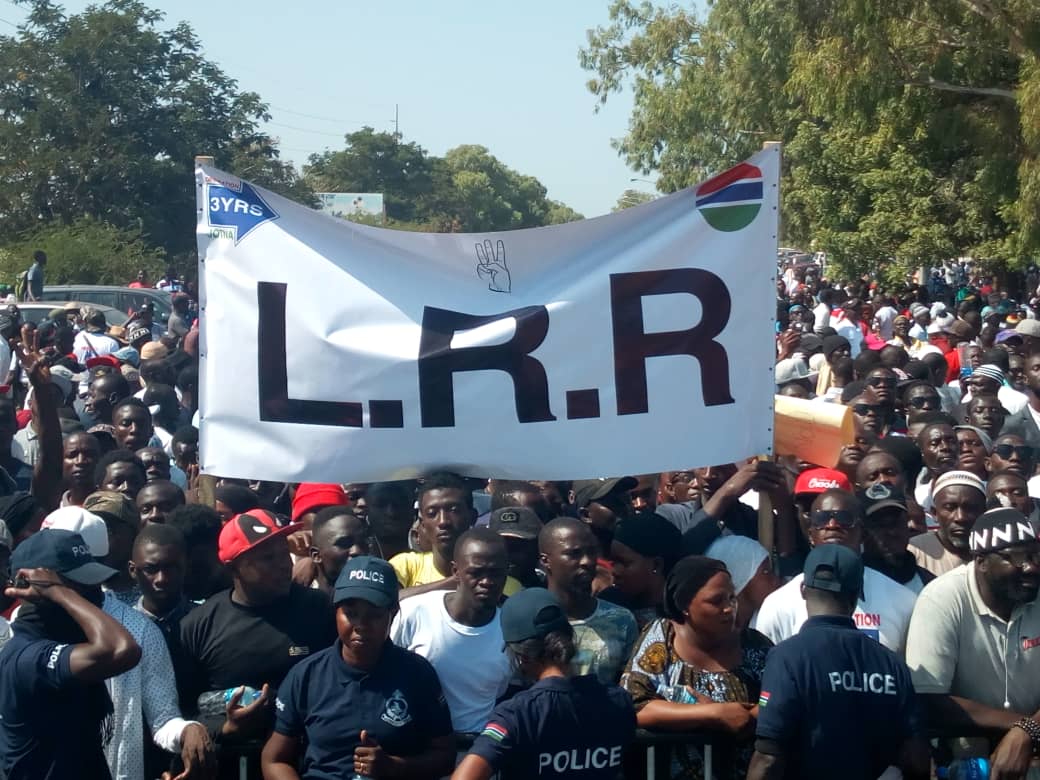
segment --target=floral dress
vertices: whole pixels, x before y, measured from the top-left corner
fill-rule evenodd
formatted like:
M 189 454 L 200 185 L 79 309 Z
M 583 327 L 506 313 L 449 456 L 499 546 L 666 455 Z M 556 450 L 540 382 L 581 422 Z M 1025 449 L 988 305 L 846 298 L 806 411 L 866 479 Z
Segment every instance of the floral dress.
M 619 682 L 631 695 L 637 712 L 649 702 L 655 700 L 675 700 L 666 695 L 673 686 L 687 686 L 716 702 L 757 703 L 767 654 L 772 645 L 767 637 L 751 629 L 745 629 L 742 635 L 742 657 L 740 665 L 732 671 L 720 672 L 703 671 L 683 661 L 674 651 L 674 625 L 662 618 L 648 624 Z M 713 775 L 718 780 L 745 778 L 753 747 L 752 740 L 738 745 L 728 738 L 713 740 Z M 671 749 L 671 780 L 704 780 L 703 758 L 699 746 L 674 745 Z

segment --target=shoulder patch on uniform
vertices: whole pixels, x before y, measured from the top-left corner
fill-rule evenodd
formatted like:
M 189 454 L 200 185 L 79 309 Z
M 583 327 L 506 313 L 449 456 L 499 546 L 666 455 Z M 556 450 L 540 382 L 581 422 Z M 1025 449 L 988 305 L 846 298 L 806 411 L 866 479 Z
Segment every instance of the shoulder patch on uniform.
M 770 693 L 767 691 L 762 691 L 759 698 L 758 705 L 760 707 L 764 707 L 768 704 L 770 697 Z
M 508 731 L 503 725 L 492 722 L 487 724 L 481 734 L 482 736 L 486 736 L 498 742 L 502 742 L 504 738 L 508 736 Z

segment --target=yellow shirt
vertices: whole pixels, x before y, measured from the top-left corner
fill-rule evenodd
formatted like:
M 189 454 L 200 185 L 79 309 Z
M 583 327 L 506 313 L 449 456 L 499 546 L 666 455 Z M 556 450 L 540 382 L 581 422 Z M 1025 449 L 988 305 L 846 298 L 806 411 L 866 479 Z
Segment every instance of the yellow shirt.
M 441 581 L 445 577 L 435 568 L 432 552 L 421 553 L 409 551 L 394 556 L 389 562 L 396 572 L 401 589 L 409 588 Z M 505 596 L 511 596 L 522 589 L 521 583 L 511 577 L 507 577 L 504 592 Z

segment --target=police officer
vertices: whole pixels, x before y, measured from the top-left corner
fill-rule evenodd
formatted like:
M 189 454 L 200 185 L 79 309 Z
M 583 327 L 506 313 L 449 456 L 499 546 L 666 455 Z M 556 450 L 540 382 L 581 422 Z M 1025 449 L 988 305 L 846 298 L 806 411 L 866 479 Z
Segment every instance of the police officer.
M 503 639 L 519 673 L 534 684 L 529 689 L 500 704 L 453 775 L 451 780 L 487 780 L 497 773 L 502 780 L 525 780 L 532 777 L 601 780 L 620 778 L 623 752 L 634 736 L 636 721 L 633 704 L 628 694 L 618 686 L 601 684 L 594 675 L 569 677 L 569 664 L 575 652 L 573 631 L 559 602 L 549 591 L 531 587 L 509 598 L 500 611 Z
M 261 755 L 265 780 L 331 780 L 358 775 L 375 779 L 391 777 L 435 778 L 444 776 L 454 763 L 455 751 L 449 711 L 436 674 L 427 660 L 388 641 L 390 624 L 398 606 L 398 585 L 394 569 L 384 560 L 362 555 L 348 561 L 337 578 L 333 594 L 338 642 L 300 662 L 290 671 L 278 691 L 275 728 Z
M 917 714 L 909 669 L 895 654 L 857 629 L 851 617 L 863 586 L 863 564 L 859 554 L 840 544 L 817 545 L 805 560 L 802 590 L 809 617 L 796 635 L 780 643 L 770 652 L 763 675 L 755 748 L 747 780 L 834 778 L 839 773 L 845 780 L 876 779 L 890 766 L 899 766 L 906 778 L 927 778 L 930 769 L 928 749 Z

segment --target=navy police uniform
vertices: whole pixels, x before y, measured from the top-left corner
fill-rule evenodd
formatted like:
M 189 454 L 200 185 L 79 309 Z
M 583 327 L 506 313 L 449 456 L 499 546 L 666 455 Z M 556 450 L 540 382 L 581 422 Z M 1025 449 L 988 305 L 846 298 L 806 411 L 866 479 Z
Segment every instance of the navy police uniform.
M 353 771 L 354 750 L 361 745 L 360 734 L 363 729 L 391 755 L 408 756 L 426 750 L 431 739 L 452 734 L 451 718 L 437 675 L 427 660 L 387 641 L 377 666 L 367 672 L 353 668 L 342 659 L 342 643 L 337 640 L 334 645 L 297 664 L 289 673 L 277 694 L 275 731 L 286 736 L 307 739 L 301 775 L 309 780 L 339 780 Z
M 786 756 L 786 778 L 805 780 L 840 777 L 844 780 L 878 778 L 888 766 L 896 764 L 902 744 L 921 731 L 908 667 L 895 654 L 858 630 L 851 618 L 840 616 L 815 616 L 808 619 L 798 634 L 778 644 L 770 653 L 763 676 L 755 748 L 759 753 Z
M 568 778 L 574 780 L 606 780 L 620 777 L 623 752 L 635 735 L 636 717 L 630 696 L 620 687 L 602 685 L 592 674 L 572 678 L 550 677 L 536 683 L 530 688 L 496 707 L 488 724 L 476 739 L 470 752 L 485 759 L 503 780 L 526 780 L 530 778 Z

